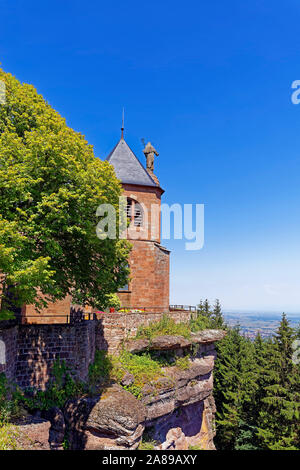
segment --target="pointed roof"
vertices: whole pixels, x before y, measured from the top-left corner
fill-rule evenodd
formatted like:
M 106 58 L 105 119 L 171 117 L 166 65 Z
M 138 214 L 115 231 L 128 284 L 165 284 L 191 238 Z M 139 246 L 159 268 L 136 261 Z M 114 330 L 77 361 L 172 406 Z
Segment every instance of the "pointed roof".
M 123 183 L 147 186 L 152 186 L 156 187 L 158 186 L 142 165 L 136 156 L 125 141 L 122 136 L 120 140 L 106 159 L 110 163 L 114 166 L 115 172 L 117 177 Z

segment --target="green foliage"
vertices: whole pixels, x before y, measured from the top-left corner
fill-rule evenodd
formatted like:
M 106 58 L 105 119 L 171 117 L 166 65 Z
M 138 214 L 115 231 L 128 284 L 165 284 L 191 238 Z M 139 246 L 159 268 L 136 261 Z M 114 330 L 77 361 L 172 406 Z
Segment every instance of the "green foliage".
M 219 299 L 216 299 L 213 309 L 212 314 L 212 328 L 221 329 L 226 329 L 226 326 L 222 312 L 221 304 L 220 303 Z
M 189 356 L 184 356 L 182 357 L 178 357 L 176 360 L 176 367 L 180 368 L 182 370 L 187 370 L 189 369 L 191 365 L 190 363 Z
M 94 364 L 90 365 L 89 374 L 89 382 L 93 390 L 94 389 L 107 383 L 113 380 L 120 384 L 126 372 L 132 373 L 134 379 L 133 384 L 122 387 L 138 398 L 141 398 L 142 389 L 147 383 L 151 383 L 159 378 L 163 376 L 160 363 L 152 358 L 149 353 L 145 354 L 135 355 L 124 350 L 117 356 L 109 356 L 103 351 L 96 351 Z
M 292 364 L 292 343 L 297 334 L 290 327 L 284 314 L 275 337 L 264 340 L 258 335 L 253 342 L 241 335 L 239 328 L 228 329 L 227 336 L 217 344 L 218 357 L 216 363 L 214 373 L 214 394 L 217 410 L 217 435 L 215 441 L 218 449 L 239 450 L 252 450 L 256 449 L 277 450 L 300 450 L 299 432 L 300 402 L 300 392 L 299 365 Z
M 89 366 L 89 383 L 93 386 L 97 385 L 101 379 L 107 380 L 109 377 L 113 368 L 112 362 L 109 356 L 107 356 L 106 352 L 97 350 L 95 354 L 94 362 Z
M 115 308 L 117 311 L 119 310 L 121 306 L 121 302 L 117 294 L 113 293 L 114 294 L 107 294 L 106 297 L 106 303 L 107 307 L 111 308 Z
M 4 373 L 0 373 L 0 427 L 5 425 L 9 423 L 11 419 L 18 416 L 19 412 L 19 400 L 20 394 L 19 390 L 10 383 L 7 379 Z
M 293 364 L 292 359 L 292 343 L 296 336 L 296 332 L 291 328 L 284 313 L 276 335 L 272 343 L 269 343 L 268 360 L 268 366 L 264 371 L 264 387 L 258 417 L 258 436 L 264 449 L 277 450 L 300 450 L 300 443 L 299 425 L 300 419 L 300 390 L 299 365 Z
M 18 434 L 16 428 L 10 424 L 11 419 L 18 417 L 20 410 L 17 398 L 17 394 L 14 390 L 14 388 L 9 382 L 3 372 L 0 375 L 0 450 L 18 450 L 19 448 L 17 441 Z
M 136 338 L 146 338 L 150 340 L 157 336 L 164 335 L 180 335 L 188 339 L 190 338 L 190 328 L 188 324 L 184 323 L 180 323 L 176 324 L 175 321 L 166 314 L 164 314 L 162 318 L 159 322 L 152 322 L 147 326 L 139 326 L 137 333 Z
M 134 383 L 130 385 L 124 385 L 123 388 L 127 391 L 131 393 L 133 395 L 138 399 L 141 399 L 142 395 L 142 387 Z
M 256 371 L 255 348 L 252 342 L 240 334 L 239 326 L 227 331 L 227 336 L 217 345 L 218 359 L 215 366 L 215 391 L 214 395 L 218 405 L 217 422 L 217 427 L 218 431 L 216 441 L 219 447 L 223 449 L 235 449 L 237 440 L 239 435 L 239 421 L 249 421 L 255 403 L 254 399 L 257 388 L 256 379 Z
M 176 355 L 174 351 L 172 350 L 149 350 L 148 353 L 151 358 L 162 367 L 170 367 L 176 365 Z
M 220 303 L 217 298 L 214 305 L 212 309 L 207 299 L 204 301 L 200 300 L 200 302 L 197 308 L 197 313 L 196 317 L 192 319 L 190 323 L 191 331 L 195 332 L 206 329 L 226 329 L 227 327 L 224 320 Z
M 118 359 L 118 364 L 115 365 L 115 369 L 113 373 L 116 377 L 119 370 L 127 371 L 134 376 L 134 382 L 135 386 L 141 389 L 147 384 L 151 383 L 156 380 L 163 375 L 160 365 L 152 359 L 150 355 L 146 353 L 139 355 L 132 354 L 124 350 L 120 355 Z
M 50 384 L 45 391 L 28 390 L 23 396 L 21 400 L 25 407 L 31 412 L 38 410 L 42 410 L 43 411 L 48 410 L 53 407 L 63 407 L 68 399 L 79 397 L 85 392 L 85 385 L 73 379 L 70 370 L 64 361 L 57 359 L 53 365 L 52 372 L 53 378 Z
M 145 441 L 143 439 L 139 445 L 139 450 L 154 450 L 155 448 L 155 441 Z
M 234 450 L 260 450 L 259 444 L 260 446 L 257 436 L 257 426 L 250 425 L 243 421 L 239 421 L 238 424 Z
M 154 450 L 156 445 L 158 445 L 158 443 L 152 436 L 153 432 L 153 428 L 151 427 L 144 431 L 142 438 L 142 440 L 139 445 L 138 450 Z
M 17 442 L 18 434 L 17 428 L 10 424 L 4 424 L 1 426 L 0 424 L 0 451 L 5 450 L 21 450 Z
M 33 303 L 39 308 L 68 294 L 72 294 L 74 303 L 91 305 L 98 308 L 105 308 L 107 304 L 107 295 L 115 292 L 127 282 L 128 274 L 127 259 L 130 245 L 124 240 L 100 240 L 96 234 L 97 217 L 95 212 L 100 204 L 112 204 L 116 211 L 117 223 L 119 215 L 119 199 L 122 189 L 111 165 L 95 157 L 92 149 L 83 136 L 67 126 L 65 121 L 36 91 L 33 86 L 20 83 L 16 78 L 0 69 L 0 79 L 6 83 L 6 103 L 0 106 L 0 186 L 1 190 L 0 205 L 0 288 L 1 318 L 12 317 L 13 307 Z
M 198 312 L 196 317 L 190 320 L 190 328 L 192 332 L 195 332 L 211 328 L 212 326 L 211 320 L 205 316 L 201 313 Z

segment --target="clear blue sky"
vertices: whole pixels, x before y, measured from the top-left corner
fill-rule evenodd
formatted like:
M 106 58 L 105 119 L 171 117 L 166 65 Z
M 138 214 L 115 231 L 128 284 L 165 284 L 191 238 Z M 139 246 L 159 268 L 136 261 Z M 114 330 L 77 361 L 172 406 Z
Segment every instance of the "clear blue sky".
M 122 106 L 126 111 L 126 140 L 143 161 L 141 138 L 149 139 L 160 152 L 156 165 L 157 173 L 166 192 L 163 201 L 170 203 L 205 203 L 205 247 L 197 253 L 185 251 L 183 240 L 165 243 L 172 251 L 171 274 L 171 302 L 196 304 L 201 297 L 219 298 L 226 309 L 244 309 L 300 311 L 300 107 L 291 103 L 291 83 L 300 77 L 300 5 L 298 0 L 276 1 L 158 1 L 144 2 L 138 1 L 0 0 L 0 60 L 4 69 L 15 75 L 22 81 L 34 84 L 56 110 L 65 117 L 70 126 L 83 133 L 94 147 L 97 156 L 104 158 L 118 140 Z

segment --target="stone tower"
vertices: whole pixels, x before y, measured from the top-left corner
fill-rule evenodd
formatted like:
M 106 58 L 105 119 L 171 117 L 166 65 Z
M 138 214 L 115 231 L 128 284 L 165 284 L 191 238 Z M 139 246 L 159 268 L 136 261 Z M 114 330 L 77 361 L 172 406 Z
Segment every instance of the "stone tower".
M 169 306 L 169 251 L 160 245 L 161 237 L 161 219 L 160 215 L 161 197 L 164 192 L 154 174 L 154 156 L 159 154 L 149 142 L 144 150 L 147 162 L 147 172 L 124 139 L 122 129 L 122 135 L 120 140 L 106 159 L 114 167 L 117 177 L 121 180 L 124 191 L 124 195 L 127 199 L 127 216 L 129 220 L 129 227 L 127 231 L 127 237 L 133 246 L 129 259 L 130 275 L 130 283 L 118 292 L 122 306 L 134 309 L 143 309 L 154 312 L 168 310 Z
M 160 234 L 161 230 L 160 217 L 161 196 L 164 192 L 154 174 L 154 158 L 159 154 L 149 142 L 144 150 L 147 162 L 147 171 L 143 166 L 124 140 L 122 128 L 122 135 L 120 140 L 107 158 L 108 162 L 113 165 L 117 176 L 121 181 L 124 191 L 123 195 L 127 198 L 127 215 L 130 220 L 127 236 L 133 246 L 129 259 L 130 275 L 130 283 L 118 292 L 122 306 L 134 309 L 144 309 L 148 312 L 160 312 L 169 310 L 169 251 L 160 245 Z M 53 303 L 49 303 L 48 307 L 37 313 L 35 305 L 24 305 L 22 309 L 22 322 L 27 323 L 65 323 L 70 316 L 72 300 L 70 295 L 64 299 Z

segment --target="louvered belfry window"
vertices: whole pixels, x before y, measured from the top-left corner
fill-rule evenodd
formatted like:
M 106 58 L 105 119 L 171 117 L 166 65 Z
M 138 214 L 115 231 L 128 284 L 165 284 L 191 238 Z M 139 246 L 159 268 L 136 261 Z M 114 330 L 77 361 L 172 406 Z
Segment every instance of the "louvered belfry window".
M 132 216 L 133 200 L 129 198 L 127 198 L 127 202 L 126 211 L 127 217 L 131 222 Z
M 134 206 L 134 225 L 138 227 L 141 227 L 143 224 L 143 213 L 141 205 L 139 203 L 135 203 Z
M 132 224 L 137 227 L 142 227 L 143 223 L 143 210 L 140 204 L 136 201 L 130 198 L 127 198 L 127 206 L 126 210 L 127 216 L 130 221 L 130 224 Z

